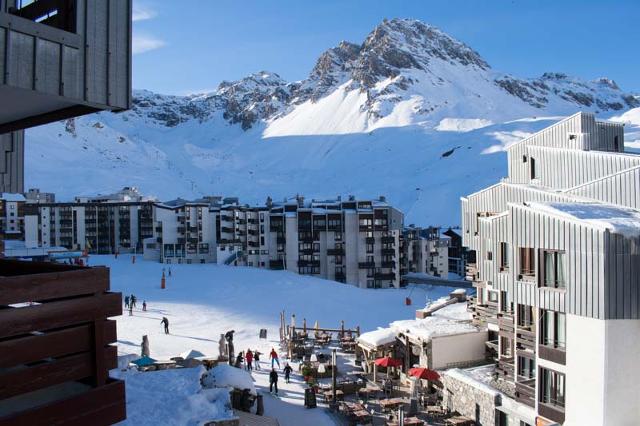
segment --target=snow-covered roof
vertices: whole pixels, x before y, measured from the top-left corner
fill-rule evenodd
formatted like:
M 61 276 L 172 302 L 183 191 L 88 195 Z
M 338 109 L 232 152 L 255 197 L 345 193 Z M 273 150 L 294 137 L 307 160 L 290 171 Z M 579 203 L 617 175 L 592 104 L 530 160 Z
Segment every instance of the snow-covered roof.
M 17 202 L 26 201 L 24 195 L 17 193 L 2 193 L 1 199 L 5 201 L 13 202 Z
M 394 342 L 396 338 L 396 332 L 392 328 L 388 327 L 389 328 L 379 328 L 379 329 L 361 334 L 357 339 L 358 342 L 366 345 L 372 347 L 377 347 L 385 345 Z
M 407 320 L 395 321 L 389 325 L 396 333 L 402 333 L 417 337 L 423 341 L 428 341 L 435 337 L 464 333 L 481 332 L 479 328 L 471 323 L 471 315 L 466 309 L 466 303 L 456 303 L 445 307 L 435 312 L 432 316 L 422 319 Z M 442 304 L 445 299 L 441 299 L 435 303 Z
M 454 368 L 442 372 L 442 374 L 464 383 L 486 393 L 494 396 L 501 395 L 501 392 L 490 385 L 490 375 L 493 373 L 494 365 L 465 369 Z
M 614 233 L 620 234 L 628 238 L 636 238 L 640 237 L 640 211 L 628 208 L 599 203 L 568 203 L 549 202 L 545 203 L 528 203 L 528 206 L 534 210 L 573 220 L 577 220 L 592 225 L 601 229 L 606 229 Z

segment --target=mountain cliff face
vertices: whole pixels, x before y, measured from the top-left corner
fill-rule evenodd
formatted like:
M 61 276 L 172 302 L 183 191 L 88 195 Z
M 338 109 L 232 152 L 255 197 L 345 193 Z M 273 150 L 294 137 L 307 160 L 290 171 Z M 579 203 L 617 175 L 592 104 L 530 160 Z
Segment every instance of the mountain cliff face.
M 383 21 L 359 44 L 344 41 L 322 53 L 306 79 L 289 83 L 273 72 L 261 71 L 236 81 L 222 82 L 215 92 L 182 96 L 162 95 L 143 90 L 134 92 L 133 109 L 119 114 L 101 113 L 31 130 L 27 154 L 27 184 L 60 193 L 61 198 L 112 190 L 131 184 L 163 198 L 220 193 L 239 196 L 251 201 L 262 201 L 267 195 L 280 196 L 303 193 L 311 197 L 351 193 L 364 196 L 385 195 L 408 213 L 415 223 L 453 223 L 459 196 L 505 175 L 504 159 L 498 154 L 505 144 L 553 122 L 539 117 L 555 117 L 585 110 L 607 117 L 640 106 L 640 97 L 621 90 L 612 80 L 601 78 L 590 82 L 553 72 L 528 80 L 495 71 L 475 50 L 434 27 L 416 20 L 396 19 Z M 58 162 L 69 172 L 59 177 L 51 173 L 46 157 Z M 85 164 L 87 179 L 76 186 L 67 184 Z

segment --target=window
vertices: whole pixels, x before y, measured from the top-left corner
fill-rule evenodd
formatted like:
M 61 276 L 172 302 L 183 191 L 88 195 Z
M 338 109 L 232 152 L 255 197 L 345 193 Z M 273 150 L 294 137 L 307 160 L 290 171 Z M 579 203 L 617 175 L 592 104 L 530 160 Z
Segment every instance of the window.
M 493 260 L 493 256 L 491 251 L 488 251 L 487 254 L 487 259 L 488 261 L 492 261 Z
M 535 376 L 535 360 L 531 358 L 520 356 L 517 357 L 518 379 L 520 381 L 522 381 L 534 378 Z
M 531 180 L 536 179 L 536 162 L 534 158 L 531 158 L 529 163 L 530 165 L 530 178 Z
M 513 349 L 512 340 L 506 337 L 501 336 L 500 339 L 500 352 L 502 356 L 507 357 L 511 357 L 513 354 Z
M 534 248 L 520 248 L 520 272 L 521 278 L 530 278 L 535 277 L 536 272 L 535 269 L 535 263 Z
M 487 291 L 487 297 L 489 302 L 498 303 L 498 292 L 496 291 Z
M 517 321 L 518 327 L 524 328 L 525 327 L 531 327 L 533 324 L 533 309 L 531 306 L 520 304 L 518 304 Z
M 373 253 L 374 251 L 374 244 L 366 244 L 366 252 L 369 253 Z
M 618 136 L 614 136 L 614 149 L 615 151 L 619 151 L 619 138 Z
M 565 375 L 545 368 L 541 368 L 540 371 L 541 375 L 540 394 L 540 402 L 557 407 L 558 408 L 564 409 L 565 403 Z
M 500 271 L 507 271 L 509 270 L 510 248 L 509 244 L 506 242 L 501 242 L 500 245 Z
M 542 324 L 540 332 L 540 343 L 543 345 L 561 349 L 564 349 L 566 345 L 566 315 L 563 313 L 547 310 L 542 310 Z
M 335 241 L 341 241 L 342 239 L 342 233 L 340 232 L 335 232 L 334 237 Z
M 565 252 L 557 251 L 544 250 L 542 258 L 544 275 L 541 286 L 547 287 L 564 289 L 566 287 L 565 274 Z

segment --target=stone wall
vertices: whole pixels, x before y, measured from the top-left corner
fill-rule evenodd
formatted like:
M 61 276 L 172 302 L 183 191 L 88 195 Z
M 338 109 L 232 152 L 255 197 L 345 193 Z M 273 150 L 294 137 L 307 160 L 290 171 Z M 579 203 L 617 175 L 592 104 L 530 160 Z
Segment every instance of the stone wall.
M 444 387 L 443 392 L 443 406 L 447 408 L 471 419 L 476 419 L 476 403 L 479 407 L 479 421 L 478 425 L 487 426 L 495 426 L 495 418 L 496 408 L 500 403 L 500 398 L 499 394 L 495 392 L 491 392 L 483 386 L 474 386 L 467 381 L 463 381 L 444 373 L 441 378 Z

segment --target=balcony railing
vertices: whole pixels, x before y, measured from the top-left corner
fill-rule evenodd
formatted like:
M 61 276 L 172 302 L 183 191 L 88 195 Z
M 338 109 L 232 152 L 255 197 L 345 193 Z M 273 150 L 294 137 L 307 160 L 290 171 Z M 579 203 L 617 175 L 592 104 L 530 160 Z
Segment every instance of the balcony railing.
M 320 261 L 318 260 L 298 260 L 297 264 L 298 264 L 299 267 L 319 267 L 320 265 Z
M 531 407 L 535 407 L 535 378 L 523 381 L 519 381 L 515 383 L 516 389 L 516 400 L 527 405 Z
M 518 328 L 516 331 L 516 348 L 522 350 L 528 350 L 532 352 L 535 352 L 536 339 L 536 335 L 535 331 L 529 329 L 523 328 Z
M 382 248 L 380 251 L 381 255 L 384 256 L 391 256 L 395 255 L 396 252 L 395 249 L 391 248 Z
M 275 270 L 283 270 L 284 268 L 284 262 L 282 259 L 278 259 L 276 260 L 270 260 L 269 263 L 269 268 Z
M 375 268 L 375 262 L 359 262 L 358 265 L 359 269 L 368 269 Z
M 374 279 L 379 280 L 395 280 L 396 278 L 396 274 L 392 273 L 375 273 L 374 275 Z
M 391 236 L 384 236 L 380 238 L 382 244 L 391 244 L 395 243 L 395 237 Z
M 117 348 L 111 344 L 116 342 L 116 323 L 107 317 L 120 315 L 122 310 L 121 294 L 109 292 L 109 271 L 105 268 L 84 268 L 48 263 L 0 260 L 0 268 L 3 276 L 0 280 L 0 305 L 5 306 L 0 313 L 0 400 L 12 398 L 14 402 L 8 409 L 0 412 L 0 424 L 65 424 L 69 419 L 75 424 L 113 424 L 125 419 L 124 382 L 108 378 L 108 371 L 117 367 Z
M 329 248 L 331 249 L 327 249 L 327 255 L 332 256 L 341 256 L 345 254 L 345 252 L 344 248 Z
M 512 357 L 501 357 L 497 362 L 496 371 L 502 376 L 509 380 L 513 379 L 515 375 L 514 358 Z

